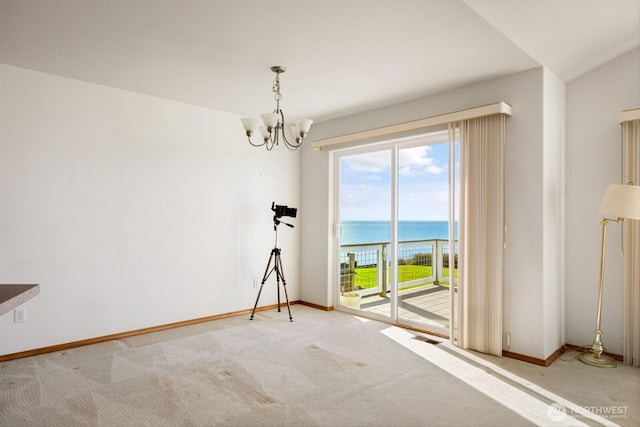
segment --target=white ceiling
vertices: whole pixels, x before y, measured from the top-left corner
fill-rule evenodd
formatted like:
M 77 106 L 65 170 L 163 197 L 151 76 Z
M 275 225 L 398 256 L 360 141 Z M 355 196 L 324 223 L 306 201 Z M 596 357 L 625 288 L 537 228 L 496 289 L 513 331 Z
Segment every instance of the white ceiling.
M 274 108 L 271 65 L 285 65 L 288 70 L 281 78 L 283 111 L 291 118 L 309 117 L 320 121 L 427 95 L 478 81 L 545 65 L 566 82 L 640 45 L 640 0 L 297 0 L 0 0 L 0 62 L 8 64 L 203 106 L 250 117 Z

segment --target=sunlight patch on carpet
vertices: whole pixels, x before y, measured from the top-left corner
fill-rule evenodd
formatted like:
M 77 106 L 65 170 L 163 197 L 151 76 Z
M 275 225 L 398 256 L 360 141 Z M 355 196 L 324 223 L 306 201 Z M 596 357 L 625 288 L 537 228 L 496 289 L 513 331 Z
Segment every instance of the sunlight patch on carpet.
M 497 378 L 484 370 L 465 362 L 459 358 L 440 349 L 435 345 L 427 345 L 422 341 L 413 339 L 414 335 L 405 329 L 394 327 L 390 327 L 379 332 L 453 376 L 537 425 L 564 426 L 584 426 L 588 425 L 566 414 L 557 414 L 556 407 L 552 406 Z
M 470 352 L 465 351 L 453 345 L 450 349 L 460 354 L 464 357 L 478 364 L 488 368 L 507 379 L 523 386 L 540 395 L 553 401 L 557 404 L 569 411 L 590 419 L 608 427 L 620 427 L 619 425 L 558 395 L 516 375 L 492 363 L 477 356 Z

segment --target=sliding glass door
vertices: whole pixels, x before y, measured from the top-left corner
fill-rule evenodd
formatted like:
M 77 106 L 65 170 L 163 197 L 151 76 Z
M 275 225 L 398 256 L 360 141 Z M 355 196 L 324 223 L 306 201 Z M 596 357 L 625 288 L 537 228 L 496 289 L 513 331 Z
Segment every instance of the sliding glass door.
M 455 289 L 455 280 L 451 282 L 451 274 L 455 275 L 456 269 L 451 269 L 449 263 L 451 243 L 457 239 L 457 222 L 455 218 L 455 206 L 450 198 L 455 197 L 456 179 L 452 172 L 456 172 L 455 150 L 450 160 L 450 145 L 446 133 L 431 134 L 426 140 L 419 139 L 412 144 L 398 145 L 397 225 L 398 229 L 396 301 L 398 306 L 396 322 L 431 331 L 449 335 L 453 293 Z
M 362 310 L 388 318 L 392 315 L 388 293 L 390 289 L 389 254 L 389 245 L 391 241 L 391 206 L 392 149 L 387 148 L 371 151 L 351 150 L 338 157 L 339 183 L 339 224 L 340 232 L 338 236 L 339 258 L 339 302 L 341 306 Z
M 336 235 L 336 274 L 338 306 L 347 310 L 356 310 L 363 315 L 447 335 L 451 326 L 451 309 L 454 302 L 456 265 L 451 266 L 449 261 L 451 252 L 453 263 L 457 263 L 455 244 L 457 237 L 456 205 L 457 171 L 457 144 L 450 140 L 446 130 L 401 140 L 391 141 L 367 148 L 349 149 L 334 153 L 335 159 L 336 183 L 335 218 L 339 231 Z

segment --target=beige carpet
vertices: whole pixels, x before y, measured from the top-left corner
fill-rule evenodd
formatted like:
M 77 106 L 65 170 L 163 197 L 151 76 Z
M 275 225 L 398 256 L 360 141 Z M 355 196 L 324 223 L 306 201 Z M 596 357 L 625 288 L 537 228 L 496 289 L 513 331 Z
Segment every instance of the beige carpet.
M 79 425 L 128 426 L 224 425 L 233 426 L 448 426 L 476 425 L 501 426 L 534 425 L 640 425 L 640 369 L 625 367 L 607 371 L 583 365 L 568 352 L 548 369 L 509 359 L 489 357 L 470 352 L 462 352 L 446 342 L 435 344 L 425 341 L 423 335 L 338 312 L 325 312 L 298 305 L 292 307 L 294 322 L 290 324 L 286 312 L 260 312 L 252 322 L 243 316 L 60 352 L 0 364 L 0 426 L 68 426 Z

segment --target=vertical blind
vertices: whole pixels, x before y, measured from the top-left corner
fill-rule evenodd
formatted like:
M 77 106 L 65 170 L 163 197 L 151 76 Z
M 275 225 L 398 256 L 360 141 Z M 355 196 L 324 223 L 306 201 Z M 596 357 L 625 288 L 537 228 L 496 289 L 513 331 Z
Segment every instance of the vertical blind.
M 623 223 L 624 278 L 625 299 L 624 316 L 624 330 L 623 351 L 624 363 L 640 368 L 640 221 L 629 220 Z M 623 120 L 622 125 L 622 184 L 640 185 L 640 119 L 631 116 L 632 120 Z M 640 116 L 640 110 L 636 110 L 636 116 Z
M 505 207 L 504 198 L 504 166 L 505 116 L 501 114 L 462 121 L 460 125 L 461 158 L 460 163 L 461 184 L 460 205 L 460 251 L 461 263 L 459 273 L 459 336 L 458 342 L 461 347 L 496 355 L 502 355 L 502 322 L 503 266 Z

